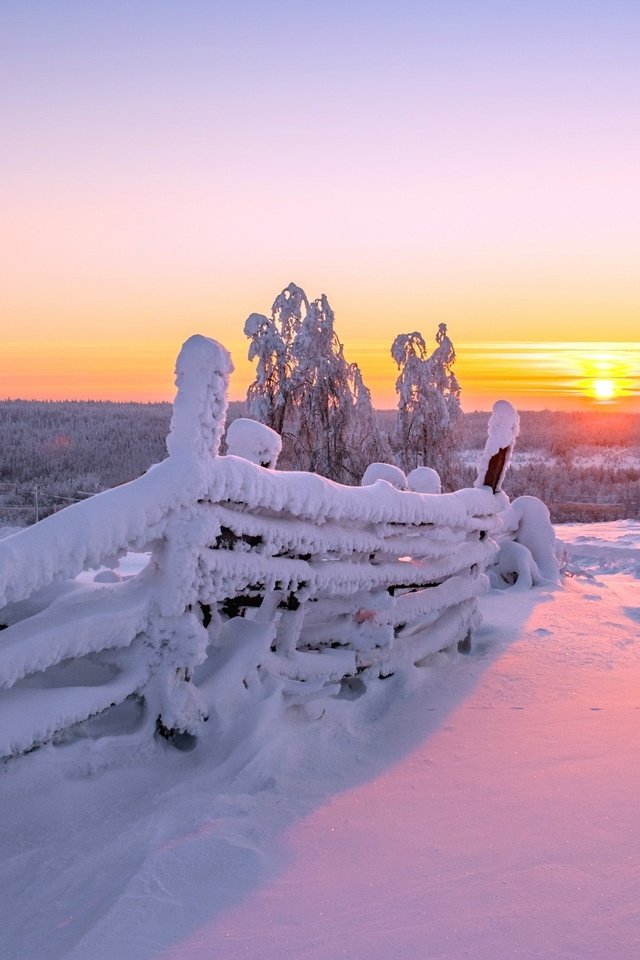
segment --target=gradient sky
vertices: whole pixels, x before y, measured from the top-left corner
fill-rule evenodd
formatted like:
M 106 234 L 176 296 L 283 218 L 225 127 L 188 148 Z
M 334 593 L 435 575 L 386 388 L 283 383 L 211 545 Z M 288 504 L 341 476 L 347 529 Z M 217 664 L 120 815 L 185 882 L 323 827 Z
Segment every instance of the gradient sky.
M 640 4 L 633 2 L 478 2 L 269 2 L 0 0 L 1 194 L 0 314 L 3 338 L 0 396 L 170 399 L 174 359 L 181 342 L 195 331 L 217 338 L 231 350 L 236 366 L 231 395 L 241 398 L 251 375 L 242 328 L 247 313 L 268 311 L 275 294 L 293 279 L 313 297 L 328 293 L 348 359 L 360 362 L 378 405 L 393 406 L 395 369 L 387 351 L 396 333 L 419 329 L 431 340 L 441 320 L 450 325 L 465 408 L 486 407 L 500 395 L 530 407 L 579 406 L 596 378 L 614 378 L 619 408 L 640 410 L 640 55 Z M 597 371 L 598 357 L 612 373 Z

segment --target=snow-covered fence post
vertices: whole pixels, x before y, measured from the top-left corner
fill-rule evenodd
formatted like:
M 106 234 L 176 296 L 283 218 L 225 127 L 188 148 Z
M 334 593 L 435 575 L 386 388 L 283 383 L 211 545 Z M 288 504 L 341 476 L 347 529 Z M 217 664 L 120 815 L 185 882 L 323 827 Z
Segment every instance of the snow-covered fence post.
M 218 454 L 226 417 L 228 380 L 233 367 L 229 353 L 217 341 L 195 334 L 184 343 L 176 362 L 176 395 L 167 446 L 171 461 L 186 462 L 194 481 L 194 500 L 192 505 L 177 511 L 169 518 L 163 540 L 154 547 L 153 558 L 160 574 L 156 598 L 156 616 L 150 625 L 150 636 L 155 647 L 158 663 L 146 697 L 150 707 L 156 714 L 158 730 L 166 735 L 175 732 L 195 733 L 199 723 L 206 715 L 191 679 L 194 667 L 205 659 L 208 635 L 194 609 L 198 601 L 197 588 L 198 559 L 206 544 L 206 536 L 198 517 L 197 502 L 205 497 L 210 464 Z
M 494 404 L 488 427 L 488 434 L 484 449 L 478 465 L 477 476 L 474 487 L 490 486 L 495 494 L 500 491 L 519 431 L 519 419 L 516 409 L 507 401 L 501 400 Z
M 488 428 L 488 436 L 478 469 L 475 487 L 490 487 L 501 500 L 501 527 L 496 538 L 499 551 L 489 571 L 490 582 L 499 588 L 517 583 L 519 589 L 528 589 L 539 583 L 558 583 L 560 567 L 556 553 L 556 540 L 548 509 L 544 503 L 535 497 L 525 496 L 517 498 L 511 504 L 501 488 L 519 430 L 519 418 L 513 406 L 505 401 L 499 401 L 494 405 Z
M 228 379 L 234 368 L 228 351 L 214 340 L 200 335 L 194 335 L 184 343 L 176 361 L 176 386 L 178 391 L 174 401 L 170 432 L 166 441 L 169 455 L 193 458 L 200 463 L 217 454 L 225 424 Z
M 227 380 L 232 368 L 228 353 L 216 342 L 197 335 L 185 343 L 176 366 L 178 389 L 168 441 L 169 457 L 135 480 L 75 504 L 0 542 L 0 757 L 17 755 L 134 696 L 146 702 L 147 718 L 164 732 L 172 730 L 194 732 L 204 711 L 191 679 L 194 666 L 204 659 L 208 637 L 199 617 L 198 562 L 217 534 L 203 529 L 204 505 L 225 422 Z M 152 554 L 149 563 L 133 578 L 101 577 L 96 585 L 73 579 L 83 571 L 112 565 L 128 550 Z M 48 670 L 68 672 L 69 686 L 48 683 Z M 42 689 L 20 689 L 23 678 L 44 676 Z M 103 682 L 86 681 L 87 671 L 90 678 L 100 669 L 106 672 Z M 147 723 L 140 735 L 148 735 Z

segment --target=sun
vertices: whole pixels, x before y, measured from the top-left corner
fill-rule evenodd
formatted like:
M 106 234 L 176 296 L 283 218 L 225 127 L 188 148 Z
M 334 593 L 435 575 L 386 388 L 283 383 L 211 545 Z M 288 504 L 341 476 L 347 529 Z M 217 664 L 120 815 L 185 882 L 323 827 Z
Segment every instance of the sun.
M 597 379 L 592 381 L 592 390 L 594 398 L 598 400 L 612 400 L 616 395 L 616 388 L 613 380 L 609 379 Z

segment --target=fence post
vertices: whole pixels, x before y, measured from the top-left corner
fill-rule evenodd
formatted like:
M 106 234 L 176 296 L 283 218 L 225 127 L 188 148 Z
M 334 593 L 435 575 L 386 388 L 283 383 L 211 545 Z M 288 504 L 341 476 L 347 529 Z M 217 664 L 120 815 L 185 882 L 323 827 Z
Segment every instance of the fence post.
M 170 457 L 185 455 L 205 461 L 217 454 L 225 424 L 227 405 L 227 389 L 229 376 L 234 369 L 229 352 L 216 341 L 201 335 L 194 335 L 184 343 L 176 361 L 176 384 L 178 391 L 174 402 L 170 430 L 166 443 Z
M 479 463 L 475 487 L 490 486 L 495 494 L 501 491 L 502 483 L 507 470 L 519 431 L 519 417 L 514 407 L 507 401 L 501 400 L 494 404 L 492 414 L 489 420 L 487 440 Z
M 233 367 L 229 353 L 217 341 L 195 334 L 185 342 L 176 361 L 176 384 L 178 391 L 175 399 L 167 445 L 170 459 L 188 460 L 198 478 L 194 503 L 174 513 L 169 521 L 163 542 L 156 546 L 153 556 L 159 575 L 155 622 L 149 628 L 158 656 L 158 666 L 148 692 L 149 706 L 156 714 L 157 731 L 167 737 L 182 733 L 195 734 L 201 720 L 206 719 L 197 691 L 191 680 L 194 668 L 205 659 L 208 635 L 195 613 L 197 602 L 197 569 L 203 542 L 197 515 L 197 500 L 205 496 L 208 474 L 207 467 L 218 453 L 226 419 L 228 379 Z

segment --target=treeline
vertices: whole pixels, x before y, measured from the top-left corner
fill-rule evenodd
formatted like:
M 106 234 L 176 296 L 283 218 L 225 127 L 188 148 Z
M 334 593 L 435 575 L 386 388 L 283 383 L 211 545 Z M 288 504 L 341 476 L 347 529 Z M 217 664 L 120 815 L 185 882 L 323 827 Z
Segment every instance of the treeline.
M 0 481 L 30 482 L 68 476 L 72 471 L 93 475 L 105 486 L 112 486 L 139 475 L 155 460 L 162 459 L 166 454 L 164 446 L 171 415 L 171 405 L 167 403 L 126 403 L 91 401 L 39 401 L 9 400 L 0 403 Z
M 49 402 L 15 400 L 0 402 L 0 520 L 6 523 L 31 523 L 35 517 L 36 488 L 40 517 L 94 492 L 132 479 L 166 456 L 165 440 L 170 424 L 171 405 L 167 403 L 121 403 L 90 401 Z M 529 454 L 526 463 L 513 462 L 506 485 L 510 497 L 526 494 L 538 496 L 550 506 L 554 519 L 599 519 L 607 516 L 640 517 L 640 414 L 533 412 L 521 412 L 521 431 L 516 451 Z M 465 485 L 475 480 L 474 453 L 485 444 L 488 413 L 464 414 L 462 445 L 467 451 L 462 481 Z M 396 411 L 378 411 L 377 416 L 381 432 L 392 430 Z M 245 413 L 242 403 L 230 404 L 230 419 Z M 619 460 L 618 450 L 636 454 L 636 463 Z M 604 454 L 602 463 L 580 460 L 592 453 Z
M 530 459 L 522 464 L 515 460 L 510 467 L 504 485 L 505 492 L 512 498 L 525 495 L 537 496 L 547 504 L 554 522 L 580 521 L 593 522 L 601 520 L 633 518 L 640 518 L 640 449 L 634 466 L 622 466 L 573 463 L 564 457 L 546 459 L 542 457 Z M 464 470 L 464 485 L 472 484 L 476 474 L 473 468 L 467 466 Z
M 505 481 L 505 489 L 511 498 L 527 494 L 537 496 L 547 504 L 554 522 L 582 521 L 587 522 L 640 517 L 640 414 L 595 412 L 520 411 L 520 433 L 516 446 L 517 453 Z M 484 444 L 488 414 L 478 412 L 466 415 L 466 445 L 469 450 L 480 449 Z M 475 473 L 468 468 L 464 472 L 465 483 L 471 482 Z
M 133 479 L 166 457 L 166 438 L 169 428 L 172 406 L 168 403 L 146 403 L 87 401 L 42 401 L 9 400 L 0 402 L 0 520 L 6 523 L 31 523 L 36 516 L 43 517 L 77 500 Z M 236 414 L 243 408 L 241 404 L 231 404 Z
M 545 411 L 520 411 L 520 434 L 517 445 L 519 450 L 541 450 L 551 455 L 562 454 L 568 451 L 577 454 L 581 449 L 636 448 L 640 448 L 640 414 L 584 411 Z M 484 444 L 489 413 L 475 412 L 465 415 L 467 436 L 466 447 L 480 449 Z

